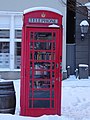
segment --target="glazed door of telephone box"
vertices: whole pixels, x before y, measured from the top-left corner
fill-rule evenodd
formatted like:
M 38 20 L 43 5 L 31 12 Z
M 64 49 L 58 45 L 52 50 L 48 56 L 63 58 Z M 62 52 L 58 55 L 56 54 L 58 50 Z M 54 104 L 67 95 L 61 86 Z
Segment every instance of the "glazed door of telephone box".
M 25 108 L 26 115 L 35 116 L 40 116 L 44 114 L 56 114 L 60 115 L 61 103 L 61 84 L 60 61 L 61 63 L 60 58 L 62 51 L 61 35 L 60 28 L 41 28 L 27 27 L 26 30 L 26 59 L 26 69 L 25 84 L 26 88 L 25 91 L 26 97 L 25 95 L 26 110 Z

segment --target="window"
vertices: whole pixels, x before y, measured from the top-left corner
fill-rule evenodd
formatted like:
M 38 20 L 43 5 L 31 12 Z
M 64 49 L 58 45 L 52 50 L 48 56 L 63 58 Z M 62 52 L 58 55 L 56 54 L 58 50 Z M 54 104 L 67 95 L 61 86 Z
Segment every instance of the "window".
M 0 38 L 10 38 L 10 30 L 2 29 L 0 29 Z
M 9 53 L 9 42 L 0 42 L 0 53 Z
M 33 39 L 38 40 L 52 40 L 52 34 L 49 32 L 35 32 L 34 36 L 35 38 Z
M 9 68 L 10 58 L 10 43 L 8 42 L 0 42 L 0 68 Z
M 17 39 L 21 39 L 22 37 L 22 30 L 15 30 L 15 38 Z
M 15 42 L 15 69 L 20 69 L 21 57 L 21 42 Z

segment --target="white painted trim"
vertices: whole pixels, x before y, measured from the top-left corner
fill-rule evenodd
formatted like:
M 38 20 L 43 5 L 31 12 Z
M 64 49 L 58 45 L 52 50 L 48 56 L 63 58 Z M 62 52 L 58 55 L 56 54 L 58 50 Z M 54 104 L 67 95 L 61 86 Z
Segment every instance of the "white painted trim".
M 14 42 L 22 42 L 22 39 L 14 39 Z
M 8 30 L 9 29 L 10 31 L 10 27 L 5 28 L 7 27 L 0 27 L 1 30 Z
M 0 72 L 3 71 L 11 71 L 9 72 L 14 71 L 12 72 L 17 71 L 21 71 L 21 69 L 14 69 L 12 70 L 8 68 L 0 68 Z
M 21 69 L 15 69 L 12 71 L 21 71 Z
M 14 68 L 14 56 L 15 58 L 14 54 L 15 56 L 14 51 L 15 53 L 14 48 L 15 50 L 14 45 L 14 16 L 12 14 L 11 19 L 10 23 L 11 22 L 10 35 L 10 70 L 12 71 Z
M 24 25 L 16 26 L 14 24 L 14 29 L 17 30 L 22 30 L 22 26 Z
M 10 42 L 10 39 L 0 38 L 0 42 Z
M 0 15 L 7 15 L 12 16 L 10 15 L 19 16 L 17 15 L 22 16 L 23 14 L 23 12 L 17 12 L 5 11 L 0 11 Z
M 8 68 L 0 68 L 0 71 L 12 71 Z
M 54 12 L 61 15 L 63 14 L 58 10 L 53 8 L 47 7 L 34 7 L 32 8 L 31 8 L 24 10 L 24 14 L 28 13 L 29 12 L 40 10 L 44 10 Z

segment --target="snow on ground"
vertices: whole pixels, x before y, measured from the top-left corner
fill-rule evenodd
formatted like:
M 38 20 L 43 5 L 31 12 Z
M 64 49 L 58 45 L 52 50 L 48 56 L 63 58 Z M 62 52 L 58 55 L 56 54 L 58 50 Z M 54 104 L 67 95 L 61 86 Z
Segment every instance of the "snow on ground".
M 75 76 L 69 76 L 71 77 L 65 80 L 63 80 L 62 85 L 62 104 L 61 111 L 62 109 L 62 114 L 61 116 L 55 115 L 44 115 L 40 117 L 29 117 L 21 116 L 19 115 L 20 109 L 20 80 L 15 80 L 13 81 L 15 86 L 16 96 L 16 108 L 15 115 L 5 114 L 0 114 L 0 120 L 90 120 L 90 78 L 88 79 L 76 79 Z
M 90 120 L 90 92 L 89 94 L 90 90 L 90 79 L 75 79 L 75 78 L 71 76 L 70 78 L 64 81 L 63 81 L 62 85 L 63 83 L 62 87 L 63 85 L 62 90 L 62 115 L 69 116 L 67 117 L 72 117 L 76 120 L 85 120 L 89 119 Z

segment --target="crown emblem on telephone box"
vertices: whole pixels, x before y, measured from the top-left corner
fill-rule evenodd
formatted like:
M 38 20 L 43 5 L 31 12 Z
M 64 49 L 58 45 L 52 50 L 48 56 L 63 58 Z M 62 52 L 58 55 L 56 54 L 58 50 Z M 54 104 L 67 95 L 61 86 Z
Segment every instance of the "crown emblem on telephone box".
M 41 15 L 42 18 L 43 16 L 43 18 L 47 15 L 43 12 Z

